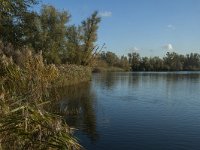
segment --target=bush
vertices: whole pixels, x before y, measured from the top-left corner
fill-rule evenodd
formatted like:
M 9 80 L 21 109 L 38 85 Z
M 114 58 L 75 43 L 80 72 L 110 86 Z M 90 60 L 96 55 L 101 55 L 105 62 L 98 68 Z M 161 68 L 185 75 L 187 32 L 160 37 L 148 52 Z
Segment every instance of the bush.
M 78 143 L 76 139 L 73 138 L 70 127 L 63 121 L 62 117 L 55 115 L 51 114 L 50 112 L 46 111 L 45 106 L 51 101 L 48 101 L 49 94 L 49 90 L 53 85 L 59 79 L 61 71 L 54 65 L 48 65 L 44 64 L 43 59 L 41 54 L 32 54 L 31 50 L 25 49 L 19 52 L 20 60 L 21 61 L 17 62 L 17 58 L 14 58 L 17 63 L 15 63 L 11 57 L 6 56 L 3 52 L 5 50 L 5 46 L 3 51 L 0 47 L 1 52 L 0 57 L 0 115 L 1 115 L 0 122 L 0 149 L 68 149 L 80 149 L 81 147 Z

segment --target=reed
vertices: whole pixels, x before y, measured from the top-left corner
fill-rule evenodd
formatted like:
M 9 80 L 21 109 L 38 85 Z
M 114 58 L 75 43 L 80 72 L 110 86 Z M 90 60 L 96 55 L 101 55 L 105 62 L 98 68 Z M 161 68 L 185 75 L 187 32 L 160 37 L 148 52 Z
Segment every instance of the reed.
M 91 72 L 92 72 L 90 67 L 83 66 L 79 66 L 70 64 L 65 64 L 67 65 L 60 65 L 58 68 L 59 72 L 59 76 L 54 85 L 61 86 L 67 86 L 80 83 L 81 82 L 86 82 L 90 80 L 91 80 Z
M 44 108 L 52 102 L 49 99 L 49 89 L 57 83 L 64 84 L 60 79 L 68 78 L 64 81 L 66 82 L 75 77 L 73 76 L 78 76 L 77 72 L 79 72 L 80 67 L 72 66 L 69 67 L 74 68 L 78 71 L 75 73 L 70 69 L 63 68 L 59 68 L 54 65 L 48 65 L 44 63 L 43 59 L 42 54 L 32 54 L 31 50 L 26 48 L 19 52 L 18 58 L 13 59 L 4 53 L 0 53 L 0 116 L 1 114 L 0 123 L 0 149 L 71 149 L 79 149 L 83 148 L 78 144 L 78 142 L 73 136 L 71 128 L 66 124 L 62 117 L 51 113 Z M 88 72 L 80 76 L 89 75 L 89 72 Z M 76 80 L 78 81 L 78 77 Z

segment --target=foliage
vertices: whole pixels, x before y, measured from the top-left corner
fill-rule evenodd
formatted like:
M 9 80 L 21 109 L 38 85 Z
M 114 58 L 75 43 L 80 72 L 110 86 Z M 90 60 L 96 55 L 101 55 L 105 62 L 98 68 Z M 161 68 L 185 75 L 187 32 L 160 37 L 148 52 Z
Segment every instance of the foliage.
M 93 56 L 93 53 L 96 47 L 94 44 L 95 43 L 97 39 L 97 35 L 98 25 L 100 23 L 100 19 L 97 12 L 94 12 L 91 16 L 84 21 L 83 20 L 82 24 L 77 27 L 73 25 L 68 27 L 67 30 L 67 36 L 66 34 L 67 40 L 67 54 L 66 61 L 72 64 L 82 65 L 86 66 L 91 64 L 91 60 Z
M 5 43 L 12 43 L 15 47 L 19 47 L 23 46 L 26 42 L 26 37 L 28 36 L 25 31 L 29 28 L 26 21 L 28 17 L 29 15 L 29 17 L 28 21 L 29 25 L 33 24 L 34 19 L 33 18 L 32 12 L 29 9 L 31 6 L 37 3 L 37 0 L 0 0 L 0 40 L 1 40 Z
M 131 65 L 132 70 L 137 70 L 135 71 L 139 70 L 140 62 L 140 55 L 139 54 L 134 52 L 135 53 L 130 53 L 128 54 L 129 60 L 129 62 Z
M 44 53 L 44 55 L 48 63 L 60 64 L 61 62 L 61 56 L 65 53 L 66 49 L 66 39 L 65 41 L 66 35 L 66 25 L 69 20 L 70 15 L 66 11 L 60 12 L 57 10 L 52 6 L 44 5 L 41 10 L 40 14 L 39 15 L 39 23 L 37 28 L 39 28 L 40 29 L 38 35 L 39 35 L 39 39 L 37 47 L 34 47 L 34 49 L 39 49 L 43 51 Z
M 86 67 L 80 66 L 69 64 L 64 64 L 66 65 L 61 65 L 58 67 L 59 71 L 59 76 L 56 81 L 55 86 L 64 86 L 68 85 L 77 84 L 81 82 L 85 82 L 91 80 L 91 69 L 90 67 Z
M 73 25 L 69 27 L 68 26 L 66 35 L 67 41 L 67 52 L 65 53 L 65 57 L 63 59 L 64 62 L 67 62 L 71 64 L 75 64 L 80 65 L 82 61 L 83 53 L 81 45 L 82 41 L 81 43 L 81 36 L 80 29 L 81 31 L 80 27 L 77 27 Z
M 102 52 L 96 55 L 96 62 L 94 66 L 94 72 L 111 71 L 128 71 L 130 70 L 130 66 L 128 60 L 129 59 L 125 56 L 121 56 L 121 58 L 118 57 L 115 53 L 108 51 L 106 52 L 102 51 Z
M 77 149 L 81 147 L 77 142 L 72 136 L 70 127 L 65 124 L 61 117 L 54 115 L 47 111 L 46 112 L 45 106 L 51 102 L 47 101 L 49 94 L 49 89 L 52 85 L 57 80 L 59 76 L 59 72 L 58 68 L 54 65 L 45 65 L 43 62 L 42 54 L 32 54 L 30 50 L 24 49 L 20 54 L 21 60 L 22 62 L 18 64 L 14 63 L 13 59 L 8 57 L 3 53 L 1 53 L 0 60 L 0 72 L 1 85 L 0 94 L 0 112 L 1 116 L 0 123 L 0 144 L 1 148 L 6 149 L 73 149 Z
M 95 43 L 97 39 L 97 34 L 98 26 L 100 22 L 100 18 L 97 12 L 95 12 L 78 26 L 72 25 L 67 24 L 70 18 L 70 14 L 66 11 L 58 11 L 55 7 L 48 5 L 43 5 L 41 9 L 40 13 L 35 12 L 30 9 L 33 5 L 37 4 L 38 0 L 1 0 L 0 3 L 1 8 L 0 11 L 0 40 L 5 44 L 11 43 L 15 49 L 21 49 L 25 45 L 33 48 L 35 52 L 43 51 L 43 56 L 48 64 L 61 64 L 68 63 L 80 65 L 90 65 L 93 52 L 95 49 Z
M 196 53 L 186 54 L 185 56 L 183 55 L 178 54 L 174 52 L 167 52 L 166 56 L 162 58 L 157 57 L 153 57 L 147 58 L 149 57 L 142 57 L 142 59 L 138 53 L 129 54 L 129 61 L 131 64 L 133 72 L 134 71 L 175 71 L 194 70 L 200 70 L 200 55 Z
M 112 67 L 119 68 L 120 68 L 126 71 L 177 71 L 185 71 L 200 70 L 200 54 L 194 53 L 186 54 L 185 56 L 174 52 L 168 52 L 165 54 L 167 55 L 162 58 L 156 56 L 154 57 L 141 57 L 139 53 L 133 52 L 135 53 L 129 53 L 128 56 L 123 56 L 119 57 L 114 53 L 109 51 L 105 52 L 104 51 L 102 52 L 96 56 L 96 64 L 93 71 L 96 72 L 100 72 L 109 70 L 113 70 Z
M 81 64 L 84 65 L 88 65 L 88 60 L 90 60 L 90 58 L 94 49 L 95 49 L 94 42 L 96 42 L 97 38 L 97 36 L 98 24 L 99 24 L 101 19 L 100 18 L 98 15 L 98 12 L 94 12 L 91 16 L 92 17 L 87 18 L 86 20 L 82 22 L 81 29 L 82 36 L 81 36 L 83 43 L 82 48 L 83 46 L 83 51 L 85 56 L 84 57 L 82 60 Z

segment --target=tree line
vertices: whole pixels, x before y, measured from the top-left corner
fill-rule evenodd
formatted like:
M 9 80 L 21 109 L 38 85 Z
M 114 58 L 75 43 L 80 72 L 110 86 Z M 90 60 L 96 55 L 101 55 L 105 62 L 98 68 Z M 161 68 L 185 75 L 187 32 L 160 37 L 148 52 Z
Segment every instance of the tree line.
M 38 4 L 39 0 L 0 0 L 0 40 L 4 45 L 8 47 L 12 44 L 12 49 L 19 51 L 25 46 L 31 48 L 33 52 L 37 53 L 41 51 L 44 58 L 48 64 L 72 64 L 88 66 L 97 66 L 108 67 L 112 66 L 122 68 L 125 70 L 140 71 L 163 71 L 200 70 L 200 58 L 199 54 L 195 53 L 184 55 L 178 54 L 174 52 L 168 52 L 164 58 L 157 57 L 142 57 L 137 53 L 130 53 L 126 56 L 124 55 L 119 57 L 114 53 L 109 51 L 105 52 L 100 50 L 95 44 L 97 40 L 97 33 L 101 19 L 98 14 L 98 12 L 94 12 L 91 16 L 82 21 L 79 25 L 71 25 L 69 24 L 71 16 L 69 12 L 65 11 L 60 11 L 49 5 L 43 5 L 39 12 L 34 11 L 32 7 Z M 6 54 L 14 57 L 14 54 L 6 52 Z M 10 48 L 6 48 L 6 50 Z
M 93 52 L 96 48 L 95 43 L 97 39 L 97 31 L 101 20 L 96 11 L 89 17 L 85 20 L 82 21 L 80 25 L 69 25 L 69 23 L 71 16 L 68 11 L 60 11 L 52 6 L 48 5 L 43 5 L 39 13 L 31 9 L 34 5 L 38 4 L 38 0 L 1 0 L 0 5 L 0 40 L 7 46 L 10 42 L 15 50 L 20 50 L 22 47 L 27 46 L 33 49 L 34 52 L 42 51 L 43 55 L 48 64 L 49 63 L 59 64 L 68 63 L 80 65 L 89 65 L 92 61 L 91 57 Z
M 196 53 L 192 53 L 184 55 L 176 53 L 177 52 L 167 52 L 165 56 L 161 58 L 157 56 L 153 57 L 141 57 L 139 53 L 134 52 L 130 53 L 126 56 L 124 56 L 124 55 L 120 57 L 115 54 L 116 53 L 111 52 L 107 51 L 109 52 L 101 52 L 98 56 L 97 58 L 100 66 L 111 66 L 123 68 L 125 70 L 130 71 L 128 70 L 135 71 L 193 71 L 200 70 L 200 54 Z

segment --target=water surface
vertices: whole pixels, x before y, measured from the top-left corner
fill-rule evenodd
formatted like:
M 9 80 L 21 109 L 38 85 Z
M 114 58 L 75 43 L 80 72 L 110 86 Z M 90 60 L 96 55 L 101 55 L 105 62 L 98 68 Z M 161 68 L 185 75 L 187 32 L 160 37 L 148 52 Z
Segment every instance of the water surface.
M 93 79 L 90 83 L 86 83 L 79 86 L 71 87 L 67 88 L 63 93 L 62 106 L 62 110 L 69 124 L 79 129 L 76 131 L 76 135 L 84 147 L 89 150 L 121 150 L 128 149 L 145 150 L 149 149 L 156 150 L 182 150 L 199 149 L 200 145 L 200 72 L 186 72 L 154 73 L 148 72 L 150 73 L 118 73 L 96 74 L 93 75 Z

